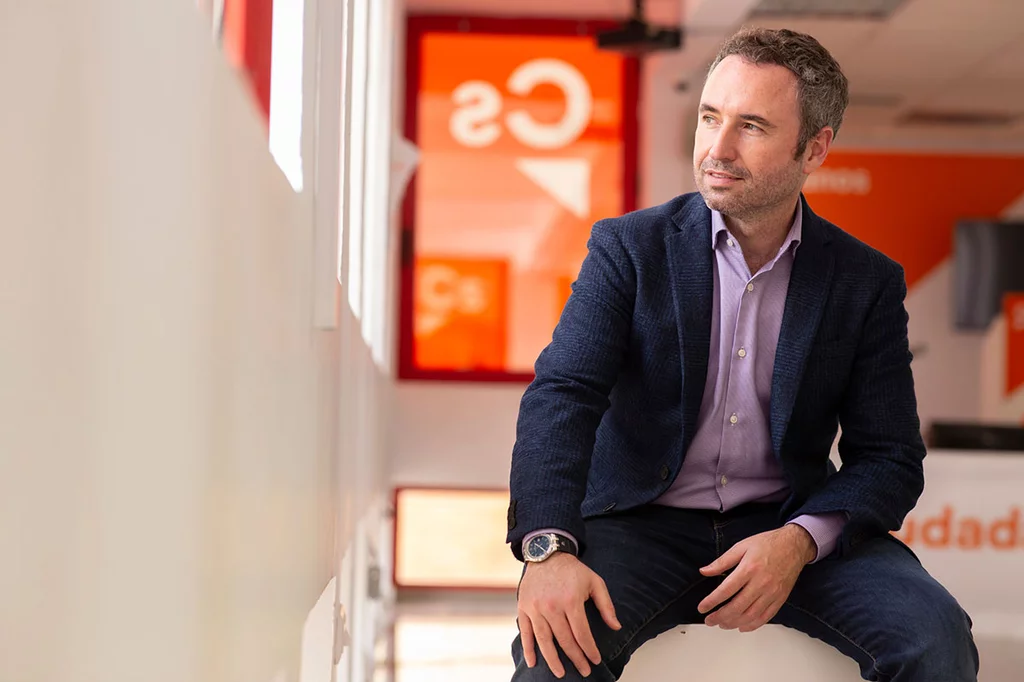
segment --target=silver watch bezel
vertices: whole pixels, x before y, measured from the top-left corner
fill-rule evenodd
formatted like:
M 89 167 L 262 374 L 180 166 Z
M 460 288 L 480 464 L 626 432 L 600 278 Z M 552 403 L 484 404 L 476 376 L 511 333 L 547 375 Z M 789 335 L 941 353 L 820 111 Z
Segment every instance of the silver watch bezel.
M 543 533 L 532 538 L 526 544 L 526 550 L 527 550 L 532 542 L 537 539 L 543 537 L 548 538 L 550 543 L 548 548 L 542 556 L 534 557 L 524 550 L 524 560 L 533 563 L 540 563 L 551 557 L 555 552 L 560 551 L 558 545 L 559 535 L 555 533 Z

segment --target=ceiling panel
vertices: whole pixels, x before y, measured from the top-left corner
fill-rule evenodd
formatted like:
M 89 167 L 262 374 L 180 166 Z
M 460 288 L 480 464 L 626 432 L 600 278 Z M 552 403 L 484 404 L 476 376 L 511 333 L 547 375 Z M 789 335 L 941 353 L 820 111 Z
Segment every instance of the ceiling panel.
M 941 82 L 958 76 L 988 58 L 1021 31 L 1020 25 L 1012 20 L 1019 11 L 1004 0 L 974 0 L 968 3 L 961 0 L 912 0 L 856 52 L 847 70 L 852 80 L 867 83 L 876 81 L 903 82 L 914 88 L 917 84 Z
M 1007 79 L 1016 79 L 1020 89 L 1024 89 L 1024 31 L 1023 31 L 995 54 L 991 55 L 977 70 L 977 77 L 982 78 Z M 1020 26 L 1024 26 L 1023 18 Z M 1024 8 L 1024 1 L 1020 5 Z
M 943 85 L 942 91 L 921 100 L 918 106 L 939 111 L 954 112 L 966 111 L 971 112 L 1024 114 L 1024 88 L 1021 79 L 1006 79 L 978 78 L 973 76 Z
M 862 20 L 817 19 L 775 17 L 771 18 L 759 18 L 749 21 L 746 25 L 754 25 L 775 29 L 785 28 L 811 35 L 819 41 L 842 65 L 848 59 L 855 58 L 865 44 L 872 40 L 878 32 L 884 28 L 884 24 L 876 21 Z
M 891 124 L 898 112 L 897 108 L 882 106 L 863 106 L 852 104 L 846 110 L 841 132 L 854 129 L 873 128 L 878 126 Z
M 408 13 L 421 14 L 447 14 L 482 16 L 498 15 L 512 17 L 616 18 L 625 18 L 632 13 L 633 0 L 405 0 Z M 656 23 L 674 23 L 679 21 L 683 0 L 645 0 L 645 12 L 648 19 Z

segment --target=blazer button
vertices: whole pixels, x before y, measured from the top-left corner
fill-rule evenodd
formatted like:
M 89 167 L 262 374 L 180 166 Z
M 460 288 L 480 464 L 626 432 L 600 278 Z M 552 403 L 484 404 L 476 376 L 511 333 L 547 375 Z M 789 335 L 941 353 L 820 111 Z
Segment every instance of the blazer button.
M 662 480 L 667 480 L 671 472 L 667 465 L 663 465 L 660 471 L 660 476 Z

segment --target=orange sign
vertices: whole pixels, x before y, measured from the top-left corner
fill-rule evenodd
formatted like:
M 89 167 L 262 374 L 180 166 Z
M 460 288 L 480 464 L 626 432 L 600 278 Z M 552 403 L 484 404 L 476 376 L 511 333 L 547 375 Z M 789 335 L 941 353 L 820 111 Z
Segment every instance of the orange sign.
M 1006 394 L 1010 395 L 1014 393 L 1024 385 L 1024 293 L 1007 294 L 1004 298 L 1004 311 L 1007 331 L 1006 344 Z
M 548 343 L 564 302 L 566 279 L 576 279 L 593 221 L 625 211 L 624 120 L 625 67 L 622 56 L 597 50 L 592 37 L 584 35 L 545 36 L 426 32 L 420 42 L 415 138 L 422 154 L 415 185 L 413 351 L 414 370 L 463 370 L 467 357 L 486 362 L 489 370 L 511 374 L 529 374 L 540 351 Z M 500 328 L 506 336 L 495 344 L 493 337 L 453 326 L 454 319 L 441 319 L 424 305 L 424 267 L 436 268 L 439 261 L 458 262 L 463 270 L 477 263 L 490 273 L 502 263 L 503 298 L 488 298 L 486 315 L 491 332 Z
M 952 236 L 956 221 L 968 218 L 997 218 L 1024 193 L 1024 156 L 1000 156 L 894 153 L 837 152 L 830 153 L 824 166 L 810 177 L 804 191 L 815 212 L 898 261 L 904 267 L 908 286 L 912 286 L 952 254 Z
M 427 369 L 448 369 L 462 371 L 501 371 L 505 364 L 506 269 L 505 262 L 497 261 L 438 259 L 422 258 L 416 263 L 415 312 L 416 366 Z
M 919 519 L 909 515 L 900 531 L 892 534 L 911 546 L 917 545 L 932 549 L 947 549 L 978 550 L 986 547 L 1001 550 L 1017 549 L 1024 546 L 1024 537 L 1021 533 L 1021 511 L 1016 507 L 1007 510 L 1006 514 L 993 519 L 983 519 L 978 516 L 962 516 L 951 506 L 945 505 L 939 514 Z

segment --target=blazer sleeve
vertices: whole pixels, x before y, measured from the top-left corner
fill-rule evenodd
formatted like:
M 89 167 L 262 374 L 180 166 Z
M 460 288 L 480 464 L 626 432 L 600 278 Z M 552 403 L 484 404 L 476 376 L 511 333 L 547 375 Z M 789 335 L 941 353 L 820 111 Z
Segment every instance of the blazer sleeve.
M 582 552 L 586 542 L 581 511 L 598 426 L 609 405 L 609 396 L 624 362 L 629 342 L 636 292 L 636 272 L 622 239 L 623 218 L 595 223 L 588 244 L 588 253 L 548 346 L 543 350 L 535 364 L 535 377 L 521 400 L 511 466 L 507 541 L 516 557 L 522 560 L 521 546 L 524 535 L 541 528 L 560 528 L 576 537 Z
M 884 286 L 866 319 L 847 390 L 840 407 L 839 419 L 842 430 L 839 446 L 842 467 L 792 515 L 845 512 L 849 518 L 839 542 L 841 554 L 864 539 L 898 529 L 921 495 L 924 485 L 923 461 L 925 453 L 917 407 L 907 329 L 908 316 L 904 304 L 907 290 L 902 267 L 894 266 L 895 270 Z

